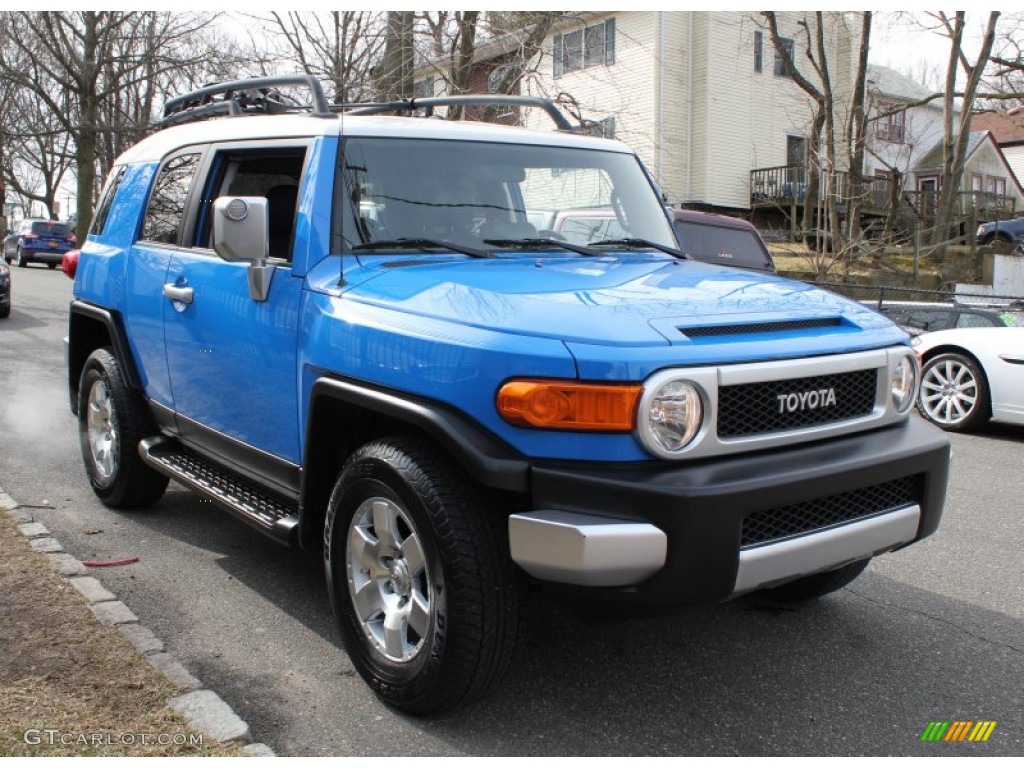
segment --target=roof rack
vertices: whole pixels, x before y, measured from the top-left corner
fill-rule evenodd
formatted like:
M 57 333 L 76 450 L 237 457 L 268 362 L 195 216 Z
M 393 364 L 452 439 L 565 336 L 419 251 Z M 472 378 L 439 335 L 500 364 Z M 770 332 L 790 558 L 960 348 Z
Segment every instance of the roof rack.
M 280 114 L 290 112 L 302 112 L 318 117 L 334 117 L 319 80 L 310 75 L 296 74 L 290 75 L 260 77 L 213 84 L 171 99 L 165 105 L 163 119 L 159 122 L 160 127 L 204 120 L 219 115 L 240 116 L 258 114 Z M 305 86 L 310 90 L 313 100 L 313 106 L 286 103 L 286 97 L 276 89 L 284 86 Z
M 398 113 L 411 112 L 422 109 L 427 117 L 432 116 L 434 108 L 439 106 L 498 105 L 512 105 L 538 107 L 549 115 L 559 130 L 577 132 L 577 127 L 573 126 L 555 104 L 549 100 L 539 97 L 498 94 L 465 94 L 467 95 L 413 98 L 390 102 L 374 103 L 354 103 L 331 106 L 333 110 L 348 110 L 350 115 L 368 115 L 392 112 Z
M 388 113 L 411 113 L 422 110 L 426 117 L 433 116 L 435 106 L 512 105 L 536 107 L 547 113 L 559 130 L 574 132 L 581 129 L 572 125 L 552 101 L 538 97 L 498 94 L 471 94 L 452 96 L 414 98 L 385 102 L 354 103 L 333 105 L 329 103 L 319 80 L 312 75 L 295 74 L 252 78 L 213 84 L 168 100 L 159 128 L 203 120 L 219 116 L 241 116 L 267 114 L 301 113 L 319 117 L 333 117 L 341 111 L 355 116 Z M 303 86 L 309 89 L 313 101 L 312 105 L 301 104 L 289 99 L 277 89 L 289 86 Z

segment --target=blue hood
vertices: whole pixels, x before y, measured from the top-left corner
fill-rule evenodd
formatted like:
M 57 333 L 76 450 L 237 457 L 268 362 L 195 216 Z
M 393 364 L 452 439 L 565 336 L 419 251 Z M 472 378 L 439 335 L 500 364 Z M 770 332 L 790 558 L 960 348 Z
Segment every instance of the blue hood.
M 362 267 L 360 278 L 345 291 L 348 298 L 423 316 L 503 332 L 605 346 L 658 346 L 701 343 L 686 335 L 686 329 L 797 321 L 823 325 L 825 333 L 857 333 L 860 348 L 900 342 L 905 336 L 887 319 L 856 302 L 806 284 L 772 275 L 646 255 L 594 257 L 511 257 L 474 260 L 458 258 L 411 262 L 395 258 Z

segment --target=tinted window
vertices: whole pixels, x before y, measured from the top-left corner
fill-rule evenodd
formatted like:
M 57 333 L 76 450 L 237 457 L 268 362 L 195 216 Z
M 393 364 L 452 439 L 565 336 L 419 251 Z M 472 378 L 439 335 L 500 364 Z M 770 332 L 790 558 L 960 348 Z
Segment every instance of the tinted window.
M 61 237 L 65 237 L 71 233 L 71 228 L 68 224 L 53 222 L 36 222 L 31 225 L 31 231 L 37 235 L 47 235 Z
M 701 261 L 750 269 L 772 269 L 772 262 L 770 256 L 755 233 L 749 230 L 737 229 L 676 220 L 674 224 L 681 248 L 691 256 Z
M 936 310 L 916 309 L 909 312 L 905 324 L 925 331 L 931 331 L 944 330 L 952 327 L 954 314 L 952 310 Z
M 177 243 L 178 232 L 185 208 L 188 192 L 199 161 L 200 155 L 196 153 L 177 156 L 168 161 L 160 171 L 153 188 L 143 224 L 142 239 L 152 241 L 166 243 Z
M 957 328 L 980 327 L 992 327 L 997 325 L 995 319 L 988 316 L 976 313 L 970 313 L 962 312 L 958 317 L 956 324 Z
M 126 169 L 122 166 L 112 171 L 108 179 L 102 193 L 89 230 L 90 234 L 98 235 L 102 234 L 111 206 L 114 197 L 124 175 Z

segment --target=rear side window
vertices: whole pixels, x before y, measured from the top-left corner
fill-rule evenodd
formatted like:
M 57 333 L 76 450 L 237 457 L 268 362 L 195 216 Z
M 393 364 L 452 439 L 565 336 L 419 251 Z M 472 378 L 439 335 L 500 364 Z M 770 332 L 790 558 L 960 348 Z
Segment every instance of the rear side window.
M 176 156 L 167 161 L 160 171 L 154 184 L 144 219 L 141 239 L 161 243 L 176 244 L 192 181 L 199 163 L 200 153 L 190 153 Z
M 112 203 L 125 172 L 125 168 L 122 166 L 112 171 L 104 187 L 89 230 L 89 234 L 96 235 L 102 234 Z

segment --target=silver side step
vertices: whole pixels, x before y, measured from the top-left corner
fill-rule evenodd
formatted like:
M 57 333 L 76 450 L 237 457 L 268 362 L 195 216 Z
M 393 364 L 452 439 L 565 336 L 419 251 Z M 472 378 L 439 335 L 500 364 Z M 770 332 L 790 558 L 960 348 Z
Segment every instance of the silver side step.
M 187 450 L 175 441 L 165 438 L 157 437 L 144 440 L 139 444 L 139 453 L 145 463 L 214 502 L 227 511 L 275 538 L 291 544 L 293 531 L 297 524 L 297 508 L 267 494 L 245 480 Z
M 734 594 L 738 594 L 783 583 L 804 576 L 832 569 L 888 551 L 914 540 L 917 534 L 921 513 L 920 507 L 915 504 L 853 523 L 775 543 L 741 550 Z

